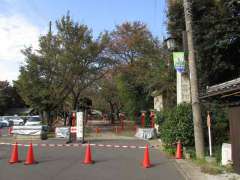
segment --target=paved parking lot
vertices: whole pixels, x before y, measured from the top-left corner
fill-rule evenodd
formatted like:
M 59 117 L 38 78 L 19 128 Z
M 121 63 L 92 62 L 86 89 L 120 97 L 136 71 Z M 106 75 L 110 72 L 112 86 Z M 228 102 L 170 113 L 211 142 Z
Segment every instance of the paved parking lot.
M 92 165 L 83 165 L 85 147 L 34 147 L 35 158 L 39 163 L 35 165 L 26 166 L 22 163 L 18 164 L 10 165 L 8 163 L 11 151 L 10 145 L 0 145 L 0 179 L 3 180 L 48 180 L 77 180 L 81 179 L 88 180 L 92 180 L 96 179 L 103 180 L 121 180 L 125 179 L 138 180 L 154 179 L 175 180 L 179 180 L 184 179 L 176 168 L 174 160 L 168 159 L 159 151 L 155 149 L 150 149 L 150 156 L 152 167 L 148 169 L 141 168 L 141 162 L 143 158 L 144 149 L 140 149 L 105 147 L 92 146 L 92 156 L 95 163 Z M 144 146 L 147 141 L 137 140 L 96 140 L 89 143 L 104 144 L 121 145 Z M 20 160 L 25 160 L 27 149 L 27 147 L 20 146 L 19 149 L 19 156 Z M 49 143 L 55 143 L 53 141 L 46 141 Z M 62 141 L 58 141 L 59 144 Z

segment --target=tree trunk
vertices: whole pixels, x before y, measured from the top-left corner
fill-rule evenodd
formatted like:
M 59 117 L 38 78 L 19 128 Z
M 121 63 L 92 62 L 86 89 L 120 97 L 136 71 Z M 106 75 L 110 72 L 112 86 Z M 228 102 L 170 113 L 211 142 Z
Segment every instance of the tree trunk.
M 67 123 L 67 113 L 65 112 L 63 113 L 64 119 L 64 126 L 68 125 L 67 124 L 66 121 Z
M 120 110 L 117 104 L 115 104 L 115 109 L 116 113 L 117 121 L 120 121 L 120 115 L 119 117 Z
M 73 110 L 77 110 L 78 106 L 77 108 L 79 99 L 80 96 L 80 93 L 76 93 L 78 94 L 73 94 L 73 106 L 72 104 Z
M 110 101 L 109 100 L 110 110 L 110 116 L 111 124 L 114 124 L 115 119 L 114 118 L 114 106 L 112 102 Z
M 47 123 L 51 128 L 52 124 L 50 116 L 50 111 L 43 111 L 43 120 L 47 122 Z
M 196 156 L 198 158 L 204 158 L 204 141 L 202 124 L 201 111 L 200 106 L 198 89 L 197 74 L 194 50 L 192 26 L 192 17 L 191 4 L 188 0 L 184 0 L 184 7 L 185 19 L 187 35 L 188 43 L 188 48 L 189 54 L 188 59 L 189 63 L 190 79 L 191 90 L 192 106 L 193 113 L 194 133 L 195 142 Z

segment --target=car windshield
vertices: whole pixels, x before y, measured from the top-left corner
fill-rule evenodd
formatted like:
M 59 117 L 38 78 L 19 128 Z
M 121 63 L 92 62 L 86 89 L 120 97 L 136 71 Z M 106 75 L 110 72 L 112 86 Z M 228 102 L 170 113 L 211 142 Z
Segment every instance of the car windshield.
M 37 122 L 41 121 L 39 117 L 31 117 L 27 120 L 30 122 Z

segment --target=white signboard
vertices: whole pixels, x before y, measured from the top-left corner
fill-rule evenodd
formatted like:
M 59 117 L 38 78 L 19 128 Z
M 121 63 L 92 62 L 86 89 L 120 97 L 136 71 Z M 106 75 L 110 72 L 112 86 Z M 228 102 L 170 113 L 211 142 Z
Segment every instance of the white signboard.
M 58 138 L 65 138 L 69 137 L 69 128 L 67 127 L 56 127 L 55 132 L 55 136 Z
M 42 133 L 42 126 L 13 126 L 12 134 L 13 132 L 13 134 L 22 135 L 41 135 Z
M 222 165 L 227 165 L 231 163 L 232 161 L 232 155 L 231 144 L 223 143 L 222 146 Z
M 82 140 L 83 138 L 83 112 L 77 112 L 76 115 L 77 124 L 76 122 L 77 127 L 76 125 L 77 129 L 76 133 L 77 132 L 76 134 L 77 138 L 78 139 Z
M 141 139 L 146 139 L 144 140 L 149 139 L 150 139 L 154 137 L 155 137 L 155 132 L 154 128 L 138 128 L 136 133 L 135 136 Z

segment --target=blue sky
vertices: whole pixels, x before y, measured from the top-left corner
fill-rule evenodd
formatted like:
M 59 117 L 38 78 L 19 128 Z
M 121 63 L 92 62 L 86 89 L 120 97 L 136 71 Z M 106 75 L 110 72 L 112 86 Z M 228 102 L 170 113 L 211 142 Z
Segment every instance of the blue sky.
M 7 80 L 9 81 L 17 79 L 19 66 L 23 63 L 24 58 L 20 51 L 25 46 L 32 45 L 35 49 L 38 45 L 37 41 L 40 34 L 44 34 L 48 28 L 48 22 L 57 20 L 69 10 L 71 15 L 75 21 L 86 24 L 90 28 L 92 29 L 94 37 L 98 36 L 99 33 L 105 30 L 112 30 L 117 25 L 127 21 L 141 21 L 147 24 L 151 32 L 161 40 L 166 34 L 166 5 L 165 0 L 0 0 L 0 76 L 0 80 Z

